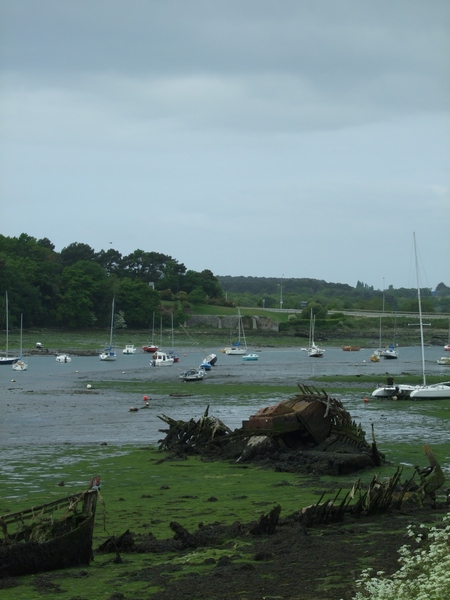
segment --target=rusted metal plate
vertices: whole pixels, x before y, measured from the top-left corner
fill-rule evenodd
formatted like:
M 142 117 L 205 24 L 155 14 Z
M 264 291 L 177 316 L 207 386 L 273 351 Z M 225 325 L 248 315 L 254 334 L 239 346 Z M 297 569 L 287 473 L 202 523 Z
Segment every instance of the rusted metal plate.
M 329 434 L 331 429 L 332 421 L 330 416 L 325 417 L 326 408 L 326 404 L 318 400 L 308 401 L 301 399 L 283 401 L 279 404 L 261 409 L 254 415 L 250 416 L 249 421 L 243 421 L 243 429 L 248 430 L 271 432 L 275 434 L 279 434 L 297 431 L 302 439 L 308 438 L 313 442 L 317 444 L 321 443 Z

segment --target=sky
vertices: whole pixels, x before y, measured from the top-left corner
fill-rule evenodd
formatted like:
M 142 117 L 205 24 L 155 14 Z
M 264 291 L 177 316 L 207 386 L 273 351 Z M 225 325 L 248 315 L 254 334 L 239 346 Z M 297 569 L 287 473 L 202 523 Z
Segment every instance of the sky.
M 87 244 L 97 251 L 113 248 L 125 256 L 138 249 L 166 254 L 194 271 L 210 270 L 216 275 L 318 279 L 355 286 L 359 281 L 378 289 L 416 286 L 413 239 L 415 234 L 421 270 L 421 285 L 434 289 L 441 281 L 450 286 L 449 234 L 450 220 L 450 1 L 434 0 L 128 0 L 0 0 L 0 234 L 13 237 L 25 233 L 38 239 L 48 238 L 58 251 L 75 242 Z

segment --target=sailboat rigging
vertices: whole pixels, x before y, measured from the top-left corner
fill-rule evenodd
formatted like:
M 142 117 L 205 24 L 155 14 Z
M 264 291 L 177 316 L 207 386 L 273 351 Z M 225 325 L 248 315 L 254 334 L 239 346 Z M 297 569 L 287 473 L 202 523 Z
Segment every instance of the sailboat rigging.
M 450 351 L 450 319 L 449 322 L 449 326 L 448 339 L 448 343 L 444 346 L 444 350 L 446 351 Z
M 18 371 L 24 371 L 28 369 L 28 364 L 23 360 L 22 355 L 23 350 L 22 352 L 23 326 L 23 314 L 21 314 L 20 338 L 20 356 L 18 360 L 12 365 L 13 370 Z
M 9 357 L 9 311 L 8 298 L 8 294 L 6 291 L 5 295 L 5 299 L 6 321 L 6 347 L 5 356 L 0 357 L 0 364 L 7 365 L 11 365 L 18 361 L 20 357 Z
M 315 315 L 313 315 L 313 309 L 311 308 L 310 322 L 309 341 L 309 346 L 307 350 L 309 357 L 314 357 L 316 358 L 323 357 L 325 350 L 321 349 L 316 345 L 314 340 L 315 332 Z
M 116 355 L 115 348 L 113 348 L 113 344 L 114 322 L 114 313 L 115 297 L 113 297 L 112 304 L 111 316 L 110 331 L 110 340 L 109 345 L 100 355 L 100 360 L 105 361 L 116 361 Z
M 419 311 L 419 322 L 420 332 L 421 348 L 422 368 L 423 384 L 410 393 L 410 398 L 415 400 L 418 399 L 450 399 L 450 382 L 445 382 L 429 385 L 426 382 L 425 358 L 424 347 L 423 322 L 419 276 L 416 238 L 415 233 L 413 234 L 414 244 L 416 274 Z
M 153 312 L 152 330 L 152 334 L 151 341 L 149 344 L 142 346 L 142 351 L 151 353 L 155 352 L 159 349 L 157 345 L 155 345 L 154 341 L 155 321 L 155 312 Z
M 228 355 L 243 355 L 247 354 L 248 350 L 245 335 L 240 309 L 238 307 L 238 341 L 233 343 L 231 347 L 227 348 L 225 352 Z M 242 341 L 240 340 L 242 335 Z M 241 344 L 243 340 L 243 345 Z

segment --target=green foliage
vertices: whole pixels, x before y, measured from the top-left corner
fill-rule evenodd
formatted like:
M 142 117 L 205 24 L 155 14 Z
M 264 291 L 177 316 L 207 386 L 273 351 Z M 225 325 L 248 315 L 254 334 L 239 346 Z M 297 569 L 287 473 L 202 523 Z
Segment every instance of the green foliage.
M 443 524 L 438 527 L 427 527 L 423 525 L 419 528 L 408 526 L 407 533 L 412 543 L 399 548 L 399 562 L 401 566 L 392 576 L 388 577 L 382 572 L 378 572 L 374 577 L 371 569 L 364 570 L 356 585 L 361 589 L 354 595 L 354 600 L 447 600 L 450 596 L 450 550 L 448 541 L 450 536 L 450 512 L 443 520 Z
M 148 327 L 149 314 L 160 311 L 160 300 L 171 302 L 177 300 L 184 303 L 183 312 L 188 310 L 187 301 L 198 311 L 204 305 L 221 307 L 220 314 L 226 314 L 229 308 L 251 309 L 254 315 L 263 310 L 279 309 L 282 298 L 284 311 L 303 311 L 302 319 L 308 318 L 312 306 L 317 320 L 326 318 L 329 310 L 376 310 L 417 312 L 417 294 L 415 289 L 394 289 L 391 285 L 386 291 L 376 290 L 361 281 L 355 287 L 312 279 L 284 279 L 276 278 L 216 276 L 208 269 L 198 272 L 186 269 L 184 264 L 165 254 L 138 249 L 126 256 L 111 248 L 97 252 L 87 244 L 76 242 L 68 245 L 59 253 L 55 252 L 53 244 L 46 238 L 39 240 L 24 233 L 17 238 L 0 235 L 0 296 L 9 291 L 11 325 L 18 324 L 23 313 L 25 327 L 38 327 L 67 326 L 72 328 L 99 326 L 104 327 L 107 323 L 111 299 L 114 294 L 128 327 Z M 422 289 L 423 312 L 428 313 L 450 311 L 450 288 L 441 282 L 433 294 L 429 288 Z M 274 318 L 282 323 L 289 321 L 284 312 Z M 153 290 L 159 297 L 146 293 Z

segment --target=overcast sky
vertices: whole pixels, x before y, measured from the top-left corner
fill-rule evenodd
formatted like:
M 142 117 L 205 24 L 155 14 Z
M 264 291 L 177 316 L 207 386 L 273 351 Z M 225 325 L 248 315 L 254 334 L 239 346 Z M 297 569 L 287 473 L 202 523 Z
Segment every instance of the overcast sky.
M 358 280 L 376 287 L 415 287 L 413 231 L 416 235 L 421 267 L 421 285 L 434 288 L 440 281 L 450 285 L 449 235 L 450 225 L 450 1 L 442 0 L 0 0 L 1 234 L 8 236 L 28 235 L 52 240 L 57 251 L 74 242 L 87 243 L 97 251 L 113 247 L 125 256 L 137 249 L 166 253 L 196 272 L 209 269 L 216 275 L 312 278 L 355 286 Z

